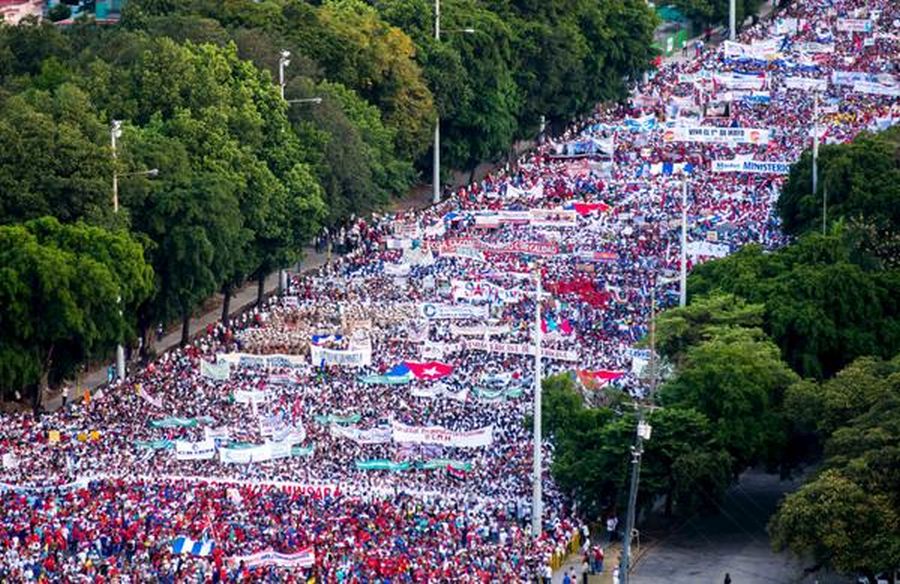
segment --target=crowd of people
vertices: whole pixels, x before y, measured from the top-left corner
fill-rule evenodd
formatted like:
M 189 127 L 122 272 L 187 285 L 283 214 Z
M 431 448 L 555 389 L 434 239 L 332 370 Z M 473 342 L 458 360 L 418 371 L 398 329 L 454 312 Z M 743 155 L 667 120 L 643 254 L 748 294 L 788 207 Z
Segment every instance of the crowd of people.
M 531 537 L 532 433 L 525 421 L 532 407 L 535 382 L 534 344 L 540 328 L 543 376 L 580 371 L 641 396 L 643 354 L 631 348 L 646 332 L 652 295 L 662 307 L 677 302 L 684 196 L 688 266 L 753 243 L 772 248 L 784 243 L 772 205 L 786 176 L 777 163 L 793 163 L 810 144 L 816 98 L 822 142 L 842 142 L 900 119 L 900 4 L 889 0 L 800 0 L 771 21 L 755 24 L 734 44 L 704 50 L 691 61 L 664 65 L 649 81 L 635 85 L 629 105 L 600 106 L 595 114 L 517 161 L 430 208 L 357 219 L 340 231 L 344 253 L 314 272 L 291 275 L 286 295 L 204 334 L 118 382 L 39 419 L 12 413 L 0 419 L 0 581 L 221 582 L 383 582 L 529 582 L 539 580 L 585 521 L 555 487 L 549 469 L 553 447 L 544 443 L 542 536 Z M 818 79 L 828 83 L 817 98 L 811 89 Z

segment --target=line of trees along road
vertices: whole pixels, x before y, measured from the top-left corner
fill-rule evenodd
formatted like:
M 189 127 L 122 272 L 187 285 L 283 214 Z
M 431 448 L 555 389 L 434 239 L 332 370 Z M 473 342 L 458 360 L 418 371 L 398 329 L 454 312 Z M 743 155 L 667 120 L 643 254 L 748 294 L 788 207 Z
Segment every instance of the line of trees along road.
M 664 311 L 657 320 L 657 350 L 673 371 L 657 390 L 648 420 L 653 427 L 652 439 L 645 442 L 638 505 L 640 509 L 662 499 L 666 515 L 686 516 L 703 511 L 715 512 L 726 489 L 744 469 L 756 464 L 787 475 L 804 465 L 818 465 L 806 484 L 783 500 L 769 525 L 772 544 L 809 560 L 811 568 L 872 576 L 900 567 L 900 254 L 900 190 L 900 126 L 879 134 L 862 134 L 851 144 L 822 147 L 819 193 L 809 193 L 811 160 L 808 152 L 794 165 L 777 207 L 784 226 L 795 239 L 781 250 L 766 252 L 755 246 L 696 267 L 688 279 L 689 305 Z M 616 390 L 580 391 L 569 376 L 545 380 L 544 416 L 546 436 L 555 443 L 552 470 L 558 482 L 590 515 L 624 505 L 636 419 L 630 399 Z M 821 233 L 824 187 L 829 200 L 825 234 Z
M 503 0 L 444 0 L 442 8 L 443 40 L 433 40 L 433 3 L 421 0 L 333 0 L 322 2 L 294 0 L 129 0 L 119 25 L 105 28 L 85 21 L 63 28 L 27 20 L 19 26 L 0 25 L 0 225 L 9 240 L 23 239 L 0 253 L 0 396 L 40 395 L 38 388 L 70 377 L 82 361 L 106 357 L 116 343 L 133 343 L 159 322 L 182 321 L 186 341 L 190 316 L 207 297 L 220 290 L 227 300 L 238 285 L 296 261 L 303 246 L 324 225 L 333 226 L 368 211 L 379 209 L 406 192 L 428 166 L 430 139 L 437 114 L 443 121 L 443 158 L 450 167 L 462 169 L 503 156 L 515 139 L 535 135 L 542 114 L 550 121 L 567 120 L 588 111 L 597 101 L 624 97 L 626 80 L 649 67 L 655 17 L 642 0 L 540 2 Z M 75 230 L 88 249 L 114 244 L 130 253 L 92 259 L 105 269 L 83 269 L 88 257 L 39 238 L 49 222 L 52 216 L 62 230 Z M 320 103 L 286 104 L 277 85 L 279 56 L 284 49 L 291 52 L 284 88 L 286 99 L 322 98 Z M 68 288 L 102 276 L 101 290 L 58 294 L 35 285 L 42 282 Z M 113 157 L 110 130 L 113 120 L 123 121 Z M 112 208 L 112 175 L 118 174 L 118 213 Z M 56 323 L 44 323 L 47 314 L 67 314 Z

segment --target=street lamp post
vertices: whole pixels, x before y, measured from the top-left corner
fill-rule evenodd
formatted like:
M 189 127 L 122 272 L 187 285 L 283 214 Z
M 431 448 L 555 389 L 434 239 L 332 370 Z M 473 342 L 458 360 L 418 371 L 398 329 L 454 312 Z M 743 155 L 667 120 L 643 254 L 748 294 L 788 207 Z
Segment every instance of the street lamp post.
M 118 185 L 119 174 L 118 174 L 117 151 L 117 140 L 122 134 L 122 120 L 111 120 L 110 135 L 113 166 L 112 173 L 112 193 L 113 211 L 116 215 L 119 210 Z M 118 344 L 116 350 L 116 364 L 117 378 L 121 380 L 125 378 L 125 354 L 123 345 Z M 146 175 L 150 177 L 156 177 L 159 170 L 155 168 L 144 171 L 129 173 L 122 176 Z
M 440 119 L 439 114 L 436 117 L 435 126 L 433 152 L 433 203 L 438 204 L 441 198 L 440 185 Z M 440 0 L 435 0 L 434 15 L 434 37 L 436 42 L 440 42 Z
M 541 311 L 542 289 L 540 263 L 535 268 L 536 291 L 535 298 L 535 339 L 534 402 L 533 419 L 533 482 L 532 505 L 532 533 L 534 538 L 540 537 L 542 530 L 542 420 L 541 412 L 542 402 L 542 373 L 541 369 L 542 349 Z
M 736 37 L 736 0 L 730 0 L 729 7 L 729 40 L 735 41 Z
M 285 94 L 285 69 L 290 63 L 289 57 L 291 53 L 285 49 L 280 52 L 278 64 L 279 70 L 279 80 L 280 94 L 283 101 Z
M 688 184 L 687 179 L 682 179 L 682 186 L 681 240 L 680 251 L 680 272 L 679 277 L 680 283 L 679 306 L 685 308 L 687 295 L 686 294 L 687 254 L 686 250 L 687 238 L 687 204 Z M 651 322 L 651 331 L 653 326 Z
M 631 448 L 632 461 L 632 472 L 630 482 L 627 513 L 623 538 L 622 559 L 620 563 L 620 582 L 615 584 L 628 584 L 631 565 L 631 542 L 634 529 L 636 509 L 636 504 L 639 482 L 641 459 L 643 452 L 643 441 L 650 438 L 651 427 L 644 419 L 644 407 L 638 403 L 638 418 L 635 441 L 635 446 Z M 658 368 L 656 360 L 655 341 L 656 295 L 658 283 L 666 283 L 672 280 L 665 280 L 661 282 L 655 282 L 651 292 L 651 314 L 649 334 L 650 338 L 650 356 L 648 366 L 650 370 L 649 393 L 648 398 L 652 397 L 655 393 L 657 382 L 657 372 Z
M 122 123 L 120 120 L 112 120 L 110 133 L 113 165 L 112 181 L 113 211 L 117 215 L 119 206 L 118 199 L 118 185 L 117 140 L 121 135 L 122 131 L 121 127 Z M 117 378 L 122 381 L 125 376 L 125 356 L 123 344 L 119 343 L 116 348 L 116 364 Z

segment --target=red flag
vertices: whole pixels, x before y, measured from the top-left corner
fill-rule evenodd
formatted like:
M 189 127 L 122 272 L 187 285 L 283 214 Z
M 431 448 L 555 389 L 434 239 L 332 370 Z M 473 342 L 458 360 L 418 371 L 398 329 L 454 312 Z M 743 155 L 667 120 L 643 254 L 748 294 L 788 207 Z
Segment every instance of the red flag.
M 611 209 L 610 205 L 602 202 L 598 202 L 596 203 L 573 203 L 572 208 L 580 215 L 587 215 L 596 210 L 602 212 L 606 212 Z
M 584 370 L 578 370 L 577 375 L 579 380 L 587 389 L 595 389 L 603 386 L 610 382 L 618 379 L 624 375 L 625 371 L 599 370 L 594 371 Z
M 417 379 L 423 379 L 432 380 L 441 378 L 450 375 L 453 370 L 453 366 L 443 363 L 434 361 L 424 362 L 415 362 L 407 361 L 403 363 Z

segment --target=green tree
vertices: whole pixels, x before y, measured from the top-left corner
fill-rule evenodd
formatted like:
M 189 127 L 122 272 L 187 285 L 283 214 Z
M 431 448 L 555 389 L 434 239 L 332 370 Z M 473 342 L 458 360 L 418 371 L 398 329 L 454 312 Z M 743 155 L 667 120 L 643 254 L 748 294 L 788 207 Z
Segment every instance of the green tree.
M 692 297 L 722 292 L 739 296 L 748 302 L 765 306 L 764 329 L 780 347 L 784 358 L 802 376 L 822 378 L 830 376 L 857 357 L 867 355 L 886 357 L 895 354 L 900 347 L 900 304 L 894 292 L 900 284 L 900 271 L 882 268 L 866 260 L 843 230 L 836 229 L 828 235 L 807 234 L 793 244 L 773 253 L 765 253 L 758 246 L 748 246 L 728 257 L 698 266 L 690 278 L 689 287 Z
M 48 216 L 23 224 L 0 227 L 0 372 L 0 384 L 5 388 L 31 388 L 35 413 L 39 412 L 44 389 L 51 383 L 72 374 L 80 360 L 104 355 L 118 343 L 123 343 L 134 336 L 134 317 L 136 309 L 151 293 L 153 276 L 140 244 L 123 232 L 113 232 L 80 223 L 65 225 Z
M 781 360 L 777 346 L 750 330 L 737 329 L 725 332 L 688 349 L 683 364 L 676 377 L 664 385 L 660 392 L 660 402 L 667 407 L 693 408 L 706 416 L 711 423 L 716 436 L 735 461 L 735 470 L 739 471 L 747 465 L 761 460 L 774 461 L 785 439 L 781 410 L 785 390 L 799 378 Z
M 51 92 L 32 92 L 7 98 L 0 108 L 0 196 L 0 223 L 21 221 L 52 214 L 64 222 L 83 218 L 96 222 L 107 221 L 112 209 L 112 179 L 113 171 L 108 131 L 95 114 L 87 96 L 73 85 L 65 83 Z
M 795 236 L 822 229 L 823 198 L 827 195 L 827 215 L 830 223 L 842 218 L 858 220 L 873 226 L 882 236 L 895 237 L 900 235 L 900 211 L 896 202 L 900 199 L 900 127 L 894 127 L 879 134 L 863 133 L 847 144 L 821 146 L 819 154 L 819 177 L 817 193 L 810 192 L 812 159 L 810 151 L 806 151 L 792 168 L 789 178 L 776 205 L 786 232 Z

